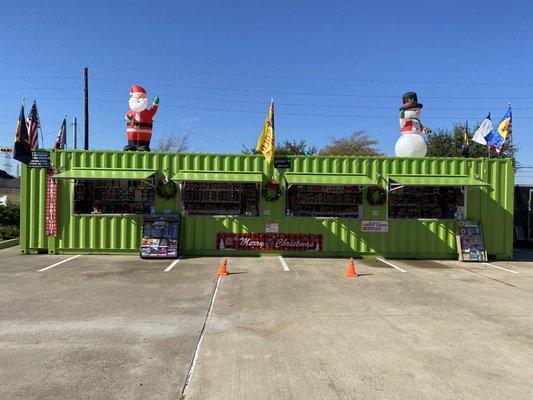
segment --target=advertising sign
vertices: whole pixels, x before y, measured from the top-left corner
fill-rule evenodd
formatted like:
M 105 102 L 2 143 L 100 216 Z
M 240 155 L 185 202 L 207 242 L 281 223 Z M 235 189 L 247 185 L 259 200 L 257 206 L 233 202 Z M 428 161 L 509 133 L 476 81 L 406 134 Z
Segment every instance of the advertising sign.
M 485 248 L 482 227 L 480 221 L 457 221 L 456 229 L 457 239 L 457 248 L 459 255 L 459 261 L 487 261 L 487 253 Z
M 280 224 L 271 222 L 266 224 L 265 231 L 267 233 L 278 233 L 279 231 L 279 225 Z
M 48 169 L 46 172 L 46 187 L 45 210 L 45 236 L 58 236 L 58 226 L 57 205 L 58 183 L 57 179 L 52 179 L 52 176 L 56 174 L 59 171 L 56 169 Z
M 264 250 L 285 251 L 322 251 L 323 247 L 323 238 L 322 234 L 306 234 L 284 233 L 217 233 L 216 242 L 216 248 L 219 250 L 256 250 L 260 251 Z
M 27 165 L 28 167 L 37 168 L 50 168 L 51 165 L 49 152 L 45 150 L 33 150 L 32 153 L 32 157 L 30 161 Z
M 362 221 L 362 232 L 388 232 L 389 228 L 389 225 L 388 221 Z

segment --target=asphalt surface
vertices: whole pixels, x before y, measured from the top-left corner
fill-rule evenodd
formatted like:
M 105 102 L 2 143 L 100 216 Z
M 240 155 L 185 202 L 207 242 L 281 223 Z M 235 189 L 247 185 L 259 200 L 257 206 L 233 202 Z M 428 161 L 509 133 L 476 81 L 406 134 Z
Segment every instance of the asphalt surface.
M 530 399 L 533 388 L 533 251 L 525 249 L 515 253 L 515 261 L 478 264 L 449 261 L 391 260 L 355 260 L 360 277 L 344 278 L 347 260 L 290 258 L 267 257 L 229 258 L 229 276 L 218 279 L 215 275 L 220 258 L 183 258 L 169 270 L 172 260 L 142 260 L 134 256 L 20 256 L 17 248 L 0 250 L 0 399 L 179 399 L 184 392 L 184 399 Z M 39 271 L 61 261 L 65 263 Z

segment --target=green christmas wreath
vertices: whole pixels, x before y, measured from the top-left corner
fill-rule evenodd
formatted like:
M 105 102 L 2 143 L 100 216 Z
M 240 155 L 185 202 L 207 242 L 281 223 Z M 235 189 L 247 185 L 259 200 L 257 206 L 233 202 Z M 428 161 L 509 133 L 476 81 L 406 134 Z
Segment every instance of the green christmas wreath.
M 385 189 L 384 189 L 380 186 L 375 186 L 367 189 L 367 202 L 371 205 L 381 205 L 385 203 L 386 201 L 387 195 Z
M 262 195 L 265 200 L 269 202 L 273 202 L 277 201 L 280 197 L 281 195 L 281 191 L 280 184 L 273 179 L 272 179 L 263 187 L 262 191 Z
M 162 180 L 158 182 L 158 184 L 156 190 L 157 195 L 162 198 L 166 200 L 168 200 L 174 198 L 177 193 L 177 186 L 175 182 L 168 180 Z

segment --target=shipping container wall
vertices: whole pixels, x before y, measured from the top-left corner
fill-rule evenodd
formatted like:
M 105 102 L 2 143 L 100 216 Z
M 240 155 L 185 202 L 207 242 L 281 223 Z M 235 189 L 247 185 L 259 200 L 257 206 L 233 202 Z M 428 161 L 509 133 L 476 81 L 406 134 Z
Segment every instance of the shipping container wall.
M 306 252 L 305 255 L 348 255 L 428 258 L 426 257 L 456 258 L 455 225 L 454 220 L 389 220 L 389 233 L 370 233 L 361 231 L 361 219 L 337 218 L 285 217 L 285 198 L 284 193 L 277 202 L 260 201 L 261 217 L 205 216 L 183 216 L 180 244 L 182 254 L 220 254 L 216 249 L 216 233 L 221 232 L 265 232 L 265 225 L 270 222 L 279 223 L 279 233 L 322 233 L 324 240 L 323 252 Z M 514 171 L 510 160 L 500 159 L 350 157 L 292 156 L 289 172 L 312 173 L 365 174 L 384 188 L 388 187 L 388 175 L 400 174 L 419 175 L 461 175 L 482 180 L 491 184 L 490 188 L 468 188 L 467 193 L 467 218 L 482 220 L 486 245 L 490 255 L 504 259 L 512 257 L 512 232 Z M 23 168 L 21 187 L 22 221 L 21 252 L 45 251 L 56 252 L 138 252 L 143 217 L 92 215 L 80 216 L 72 215 L 72 182 L 59 181 L 59 236 L 55 238 L 44 237 L 44 206 L 46 178 L 44 169 Z M 165 173 L 171 176 L 182 170 L 214 172 L 258 172 L 263 174 L 263 185 L 272 177 L 284 183 L 284 170 L 278 170 L 264 161 L 263 156 L 240 154 L 184 154 L 94 151 L 51 151 L 52 164 L 63 170 L 74 168 L 128 168 L 157 170 L 160 177 Z M 387 220 L 387 205 L 372 206 L 363 200 L 363 220 Z M 180 212 L 179 191 L 177 197 L 167 201 L 157 198 L 156 209 Z M 297 252 L 282 252 L 286 254 L 303 255 Z

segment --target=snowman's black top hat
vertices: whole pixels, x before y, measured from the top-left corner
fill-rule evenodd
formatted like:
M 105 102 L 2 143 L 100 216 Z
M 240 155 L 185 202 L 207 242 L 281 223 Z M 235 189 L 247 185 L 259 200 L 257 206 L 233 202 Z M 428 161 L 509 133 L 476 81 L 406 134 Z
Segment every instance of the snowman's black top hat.
M 406 92 L 402 97 L 403 106 L 399 109 L 402 110 L 406 110 L 414 108 L 422 108 L 423 106 L 422 104 L 418 102 L 417 96 L 416 92 Z

